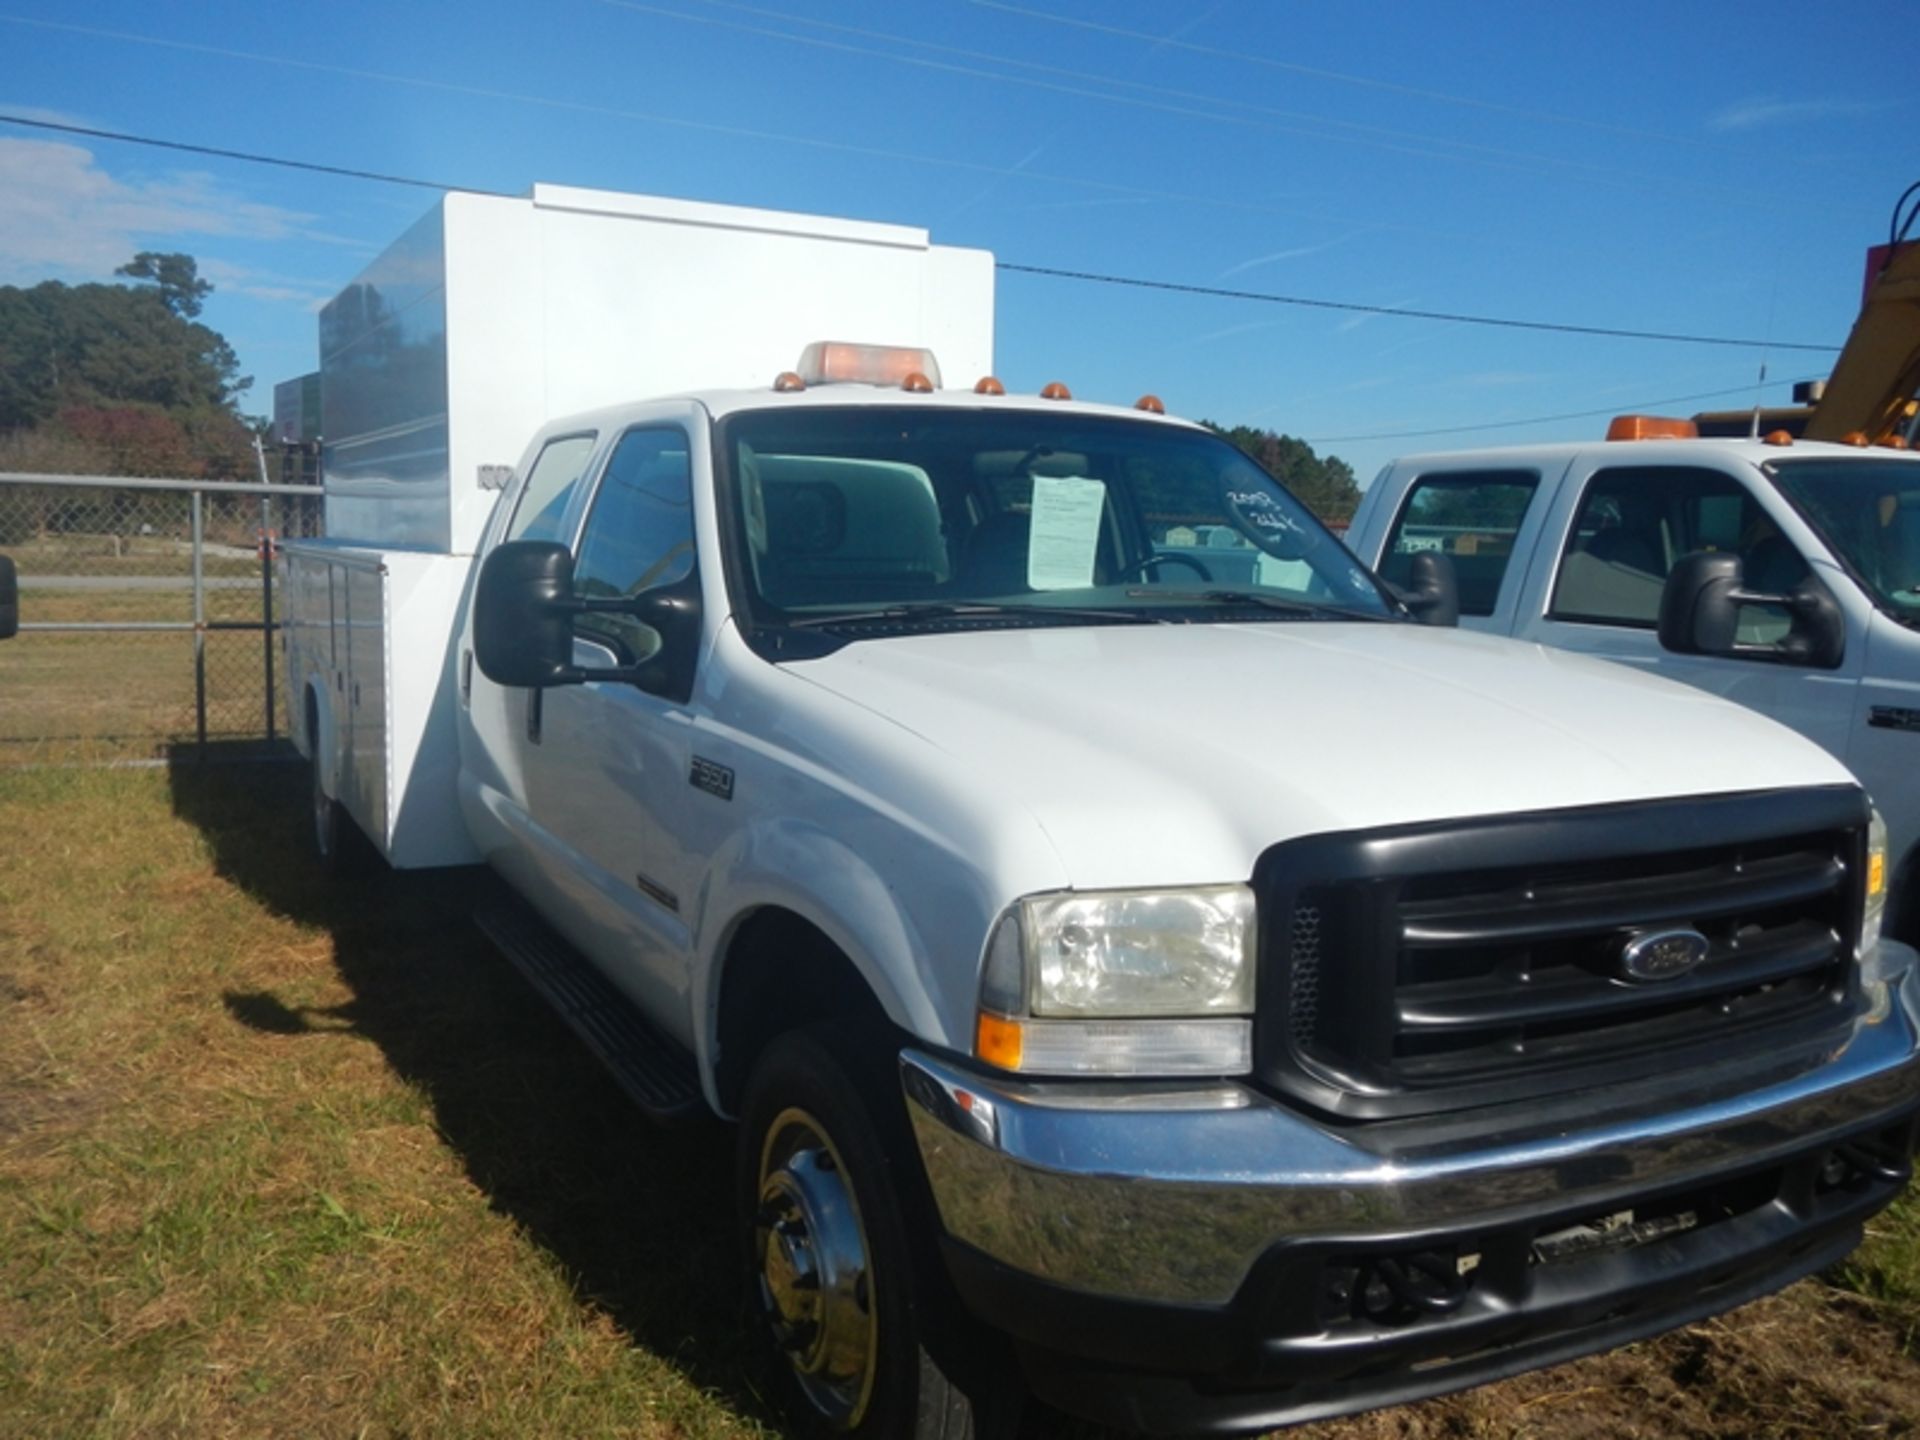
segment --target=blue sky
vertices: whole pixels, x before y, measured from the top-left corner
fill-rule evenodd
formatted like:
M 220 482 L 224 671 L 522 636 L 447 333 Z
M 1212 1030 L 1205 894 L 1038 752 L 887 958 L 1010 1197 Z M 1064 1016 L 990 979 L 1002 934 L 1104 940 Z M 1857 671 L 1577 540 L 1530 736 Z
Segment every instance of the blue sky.
M 1857 311 L 1864 247 L 1883 239 L 1894 196 L 1920 173 L 1920 111 L 1910 3 L 1407 4 L 1108 0 L 516 0 L 334 0 L 326 5 L 0 0 L 0 112 L 514 192 L 542 180 L 908 223 L 1014 262 L 1381 305 L 1838 346 Z M 1397 435 L 1726 391 L 1672 411 L 1784 401 L 1791 380 L 1825 373 L 1823 354 L 1528 333 L 1001 275 L 997 319 L 998 370 L 1016 391 L 1063 378 L 1078 397 L 1123 402 L 1151 389 L 1177 413 L 1284 429 L 1351 461 L 1363 480 L 1398 452 L 1594 435 L 1604 418 L 1446 434 Z M 188 250 L 218 287 L 205 318 L 232 339 L 266 409 L 273 382 L 314 367 L 316 307 L 432 202 L 426 192 L 0 126 L 0 283 L 102 278 L 139 248 Z

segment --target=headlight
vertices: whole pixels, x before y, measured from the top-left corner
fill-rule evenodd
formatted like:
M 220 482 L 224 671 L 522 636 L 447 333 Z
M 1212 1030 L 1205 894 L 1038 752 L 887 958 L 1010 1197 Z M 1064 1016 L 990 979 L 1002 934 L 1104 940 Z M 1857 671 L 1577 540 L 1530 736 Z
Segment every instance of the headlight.
M 1009 908 L 992 933 L 983 978 L 975 1053 L 992 1064 L 1026 1073 L 1155 1076 L 1242 1074 L 1250 1070 L 1256 943 L 1255 904 L 1247 886 L 1231 885 L 1165 891 L 1071 892 L 1030 897 Z
M 1864 958 L 1879 941 L 1887 898 L 1888 834 L 1884 820 L 1876 806 L 1871 812 L 1868 841 L 1865 907 L 1858 953 Z

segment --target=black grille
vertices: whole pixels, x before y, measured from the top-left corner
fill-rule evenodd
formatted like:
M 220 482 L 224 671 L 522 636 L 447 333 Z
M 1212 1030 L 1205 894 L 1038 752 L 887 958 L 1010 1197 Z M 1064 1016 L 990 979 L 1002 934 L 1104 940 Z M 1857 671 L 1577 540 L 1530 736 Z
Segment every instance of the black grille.
M 1256 874 L 1269 939 L 1261 994 L 1287 997 L 1282 1013 L 1261 1016 L 1259 1067 L 1264 1078 L 1323 1107 L 1367 1117 L 1415 1113 L 1687 1070 L 1830 1037 L 1851 1022 L 1858 996 L 1854 960 L 1866 813 L 1858 791 L 1837 788 L 1620 807 L 1308 839 L 1274 848 Z M 1694 930 L 1706 940 L 1704 958 L 1682 975 L 1637 981 L 1623 970 L 1622 953 L 1633 940 L 1671 930 Z

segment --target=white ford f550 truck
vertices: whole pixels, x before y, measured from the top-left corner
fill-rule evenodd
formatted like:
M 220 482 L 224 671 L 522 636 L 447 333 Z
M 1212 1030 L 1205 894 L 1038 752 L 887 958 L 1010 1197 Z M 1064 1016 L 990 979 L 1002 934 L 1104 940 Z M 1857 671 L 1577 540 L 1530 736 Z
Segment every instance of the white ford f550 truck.
M 482 922 L 647 1109 L 738 1121 L 739 1227 L 757 1321 L 799 1413 L 847 1435 L 948 1437 L 1002 1427 L 1018 1394 L 1143 1432 L 1247 1431 L 1445 1391 L 1616 1344 L 1730 1307 L 1841 1258 L 1907 1180 L 1920 1096 L 1914 952 L 1877 937 L 1886 856 L 1869 799 L 1835 759 L 1783 726 L 1694 689 L 1566 653 L 1444 627 L 1449 573 L 1424 561 L 1392 592 L 1239 451 L 1145 398 L 1133 409 L 1010 395 L 991 376 L 991 259 L 891 227 L 539 187 L 528 201 L 453 195 L 322 316 L 329 540 L 285 547 L 289 705 L 313 767 L 316 840 L 337 861 L 368 843 L 397 865 L 486 862 L 515 898 Z M 1241 574 L 1213 573 L 1206 549 L 1223 533 L 1252 554 Z

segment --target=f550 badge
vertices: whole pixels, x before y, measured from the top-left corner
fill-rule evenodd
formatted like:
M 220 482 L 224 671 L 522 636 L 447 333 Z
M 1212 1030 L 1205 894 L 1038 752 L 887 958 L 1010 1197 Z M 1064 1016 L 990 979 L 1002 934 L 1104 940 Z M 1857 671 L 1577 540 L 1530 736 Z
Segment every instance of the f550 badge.
M 691 760 L 690 781 L 693 787 L 727 801 L 732 800 L 734 785 L 734 772 L 731 768 L 696 755 Z

